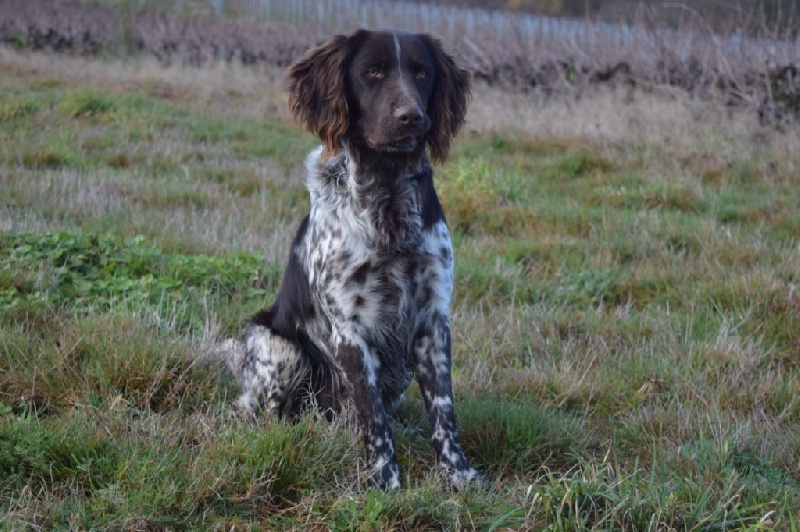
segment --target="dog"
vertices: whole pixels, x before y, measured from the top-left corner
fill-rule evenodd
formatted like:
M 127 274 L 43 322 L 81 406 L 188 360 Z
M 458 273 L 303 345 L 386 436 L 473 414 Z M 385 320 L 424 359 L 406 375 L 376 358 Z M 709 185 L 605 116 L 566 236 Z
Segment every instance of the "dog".
M 463 126 L 470 94 L 469 73 L 459 68 L 438 40 L 428 35 L 388 30 L 360 30 L 348 36 L 337 35 L 290 65 L 285 79 L 292 116 L 321 139 L 322 145 L 309 154 L 305 162 L 311 207 L 292 241 L 288 264 L 274 303 L 251 319 L 232 365 L 242 392 L 236 404 L 251 417 L 263 412 L 293 419 L 316 406 L 331 419 L 345 408 L 354 408 L 364 443 L 371 482 L 385 488 L 399 488 L 400 478 L 389 413 L 415 377 L 420 387 L 431 426 L 431 439 L 441 472 L 454 487 L 484 480 L 467 459 L 458 440 L 451 381 L 451 341 L 449 311 L 453 282 L 453 250 L 443 211 L 434 189 L 431 162 L 445 162 L 453 139 Z

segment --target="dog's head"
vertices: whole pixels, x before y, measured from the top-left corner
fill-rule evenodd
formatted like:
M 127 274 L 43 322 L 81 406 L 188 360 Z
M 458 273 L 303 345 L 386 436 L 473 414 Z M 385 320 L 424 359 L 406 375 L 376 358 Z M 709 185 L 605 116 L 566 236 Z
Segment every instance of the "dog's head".
M 321 46 L 311 50 L 289 68 L 287 75 L 290 108 L 293 116 L 324 142 L 323 159 L 340 151 L 343 140 L 388 155 L 394 153 L 419 153 L 428 145 L 432 160 L 443 162 L 447 157 L 452 139 L 463 125 L 469 96 L 469 78 L 467 72 L 457 67 L 452 57 L 443 50 L 440 41 L 428 35 L 388 30 L 374 31 L 360 30 L 349 36 L 336 36 Z

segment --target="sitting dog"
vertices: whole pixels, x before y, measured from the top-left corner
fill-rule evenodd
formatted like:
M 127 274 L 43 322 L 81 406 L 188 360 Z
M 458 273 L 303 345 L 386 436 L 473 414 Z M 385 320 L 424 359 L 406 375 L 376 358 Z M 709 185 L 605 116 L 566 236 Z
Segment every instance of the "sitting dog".
M 420 387 L 431 425 L 431 437 L 439 465 L 454 486 L 481 479 L 464 454 L 457 437 L 451 381 L 451 343 L 449 311 L 453 282 L 453 252 L 444 214 L 433 185 L 433 173 L 426 151 L 436 163 L 447 159 L 451 141 L 463 125 L 469 97 L 469 79 L 434 37 L 406 32 L 360 30 L 349 36 L 337 36 L 296 61 L 287 72 L 287 88 L 292 116 L 320 138 L 323 145 L 309 154 L 305 163 L 311 202 L 310 213 L 301 223 L 292 244 L 285 274 L 274 304 L 253 317 L 232 364 L 242 390 L 238 405 L 254 417 L 261 411 L 294 418 L 314 404 L 330 417 L 349 404 L 355 408 L 374 482 L 383 487 L 399 488 L 400 476 L 388 413 L 415 377 Z

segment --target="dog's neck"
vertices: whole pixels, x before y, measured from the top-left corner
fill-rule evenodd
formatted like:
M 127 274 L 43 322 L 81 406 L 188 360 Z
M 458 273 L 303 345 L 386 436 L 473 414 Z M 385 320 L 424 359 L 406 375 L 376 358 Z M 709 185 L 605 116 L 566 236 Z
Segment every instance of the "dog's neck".
M 378 186 L 386 186 L 403 179 L 415 176 L 425 167 L 429 166 L 424 144 L 412 152 L 405 153 L 395 152 L 379 152 L 371 149 L 364 144 L 356 143 L 344 143 L 342 153 L 353 176 L 359 185 L 366 185 L 373 182 Z
M 339 152 L 324 159 L 322 148 L 312 151 L 306 161 L 307 173 L 309 177 L 308 187 L 313 196 L 334 193 L 338 195 L 348 195 L 354 191 L 367 195 L 379 192 L 392 194 L 406 188 L 431 170 L 431 165 L 423 149 L 410 153 L 392 153 L 378 152 L 361 147 L 344 144 Z
M 376 247 L 384 249 L 403 249 L 416 244 L 422 227 L 420 185 L 421 179 L 430 173 L 430 164 L 422 152 L 416 157 L 399 157 L 395 155 L 388 157 L 373 156 L 356 150 L 345 149 L 324 161 L 320 159 L 321 151 L 312 152 L 307 163 L 309 167 L 309 190 L 312 196 L 312 204 L 327 205 L 326 209 L 332 209 L 338 212 L 349 212 L 367 223 L 369 238 Z

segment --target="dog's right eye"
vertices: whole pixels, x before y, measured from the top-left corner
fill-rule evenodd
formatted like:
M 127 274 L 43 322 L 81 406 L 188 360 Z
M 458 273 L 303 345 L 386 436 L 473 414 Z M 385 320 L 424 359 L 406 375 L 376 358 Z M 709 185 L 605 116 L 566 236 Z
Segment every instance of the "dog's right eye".
M 384 76 L 384 72 L 381 68 L 375 67 L 371 67 L 365 71 L 365 75 L 369 78 L 374 79 L 382 79 Z

